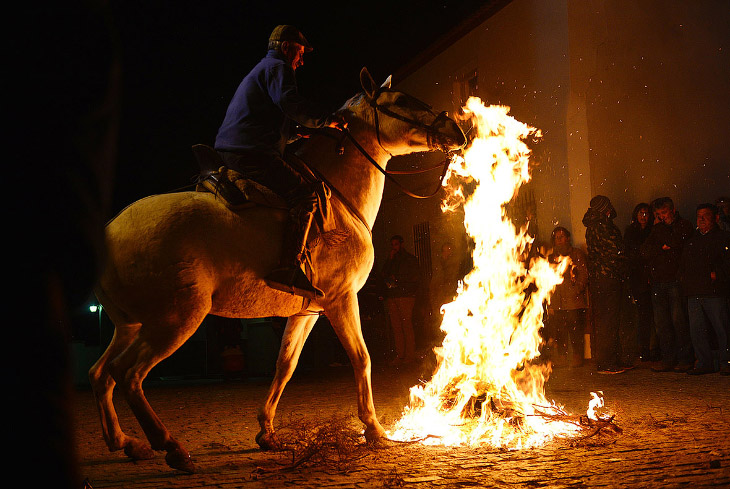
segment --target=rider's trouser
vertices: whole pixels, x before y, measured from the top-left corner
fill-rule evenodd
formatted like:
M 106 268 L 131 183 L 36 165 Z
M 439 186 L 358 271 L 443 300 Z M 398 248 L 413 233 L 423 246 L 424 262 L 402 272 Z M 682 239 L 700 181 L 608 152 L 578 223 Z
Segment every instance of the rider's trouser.
M 218 151 L 226 167 L 237 171 L 247 178 L 263 185 L 284 198 L 290 210 L 288 226 L 286 226 L 280 263 L 280 267 L 293 268 L 299 268 L 305 259 L 304 253 L 307 238 L 317 204 L 317 196 L 312 186 L 283 159 L 275 155 L 257 152 L 235 153 Z M 319 290 L 313 288 L 317 295 L 322 294 Z M 309 287 L 304 283 L 303 288 Z
M 286 199 L 288 203 L 294 204 L 301 187 L 307 184 L 300 174 L 293 169 L 285 160 L 277 155 L 255 151 L 235 152 L 218 151 L 226 167 L 239 172 L 246 178 L 261 184 Z

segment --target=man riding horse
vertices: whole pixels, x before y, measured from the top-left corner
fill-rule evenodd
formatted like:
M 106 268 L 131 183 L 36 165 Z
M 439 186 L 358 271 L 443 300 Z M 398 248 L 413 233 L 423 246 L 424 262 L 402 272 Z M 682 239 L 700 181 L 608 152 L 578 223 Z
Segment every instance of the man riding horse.
M 295 369 L 304 344 L 321 312 L 327 316 L 352 364 L 357 392 L 357 410 L 367 441 L 381 440 L 386 434 L 377 417 L 372 391 L 371 360 L 362 334 L 357 293 L 365 283 L 374 263 L 372 228 L 382 201 L 387 163 L 394 156 L 434 150 L 453 151 L 466 145 L 465 136 L 456 122 L 417 99 L 390 87 L 390 77 L 379 87 L 364 67 L 359 76 L 363 91 L 348 99 L 338 112 L 348 124 L 339 147 L 332 144 L 332 130 L 315 133 L 296 152 L 331 190 L 326 227 L 319 244 L 306 252 L 317 273 L 316 283 L 327 295 L 306 305 L 298 296 L 272 288 L 264 279 L 276 267 L 281 254 L 274 240 L 283 235 L 286 217 L 280 205 L 228 205 L 210 192 L 193 191 L 171 192 L 143 198 L 125 208 L 106 226 L 106 263 L 94 291 L 115 329 L 111 342 L 88 373 L 101 419 L 103 437 L 110 451 L 121 450 L 136 461 L 152 458 L 155 451 L 166 451 L 165 461 L 174 468 L 192 473 L 196 469 L 186 448 L 170 432 L 145 397 L 142 384 L 148 373 L 189 339 L 208 315 L 233 318 L 288 317 L 270 389 L 256 416 L 260 429 L 255 441 L 264 449 L 278 449 L 274 420 L 279 400 Z M 112 395 L 118 387 L 145 434 L 145 440 L 122 431 Z M 337 239 L 324 238 L 334 229 Z
M 231 101 L 215 141 L 215 147 L 226 167 L 239 172 L 245 177 L 265 186 L 285 199 L 290 211 L 279 267 L 264 277 L 270 287 L 312 299 L 322 298 L 325 294 L 310 282 L 301 268 L 305 258 L 307 238 L 317 204 L 317 197 L 313 186 L 309 184 L 284 159 L 286 145 L 298 136 L 292 133 L 292 122 L 308 128 L 334 127 L 342 130 L 345 121 L 314 106 L 299 95 L 294 71 L 303 65 L 303 54 L 314 50 L 302 33 L 292 25 L 278 25 L 270 35 L 267 54 L 249 73 L 240 84 Z

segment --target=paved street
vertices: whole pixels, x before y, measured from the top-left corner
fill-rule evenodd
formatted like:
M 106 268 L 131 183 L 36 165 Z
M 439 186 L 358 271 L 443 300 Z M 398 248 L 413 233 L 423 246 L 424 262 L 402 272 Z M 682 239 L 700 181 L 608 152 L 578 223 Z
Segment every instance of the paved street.
M 603 390 L 608 410 L 616 413 L 615 423 L 623 429 L 622 434 L 591 438 L 579 443 L 556 442 L 538 449 L 510 451 L 395 444 L 382 448 L 357 451 L 359 458 L 346 464 L 312 463 L 290 469 L 291 455 L 260 451 L 253 440 L 257 430 L 256 411 L 268 388 L 268 378 L 231 381 L 175 382 L 147 385 L 146 396 L 175 437 L 188 448 L 198 471 L 191 475 L 175 471 L 165 465 L 163 452 L 151 461 L 132 462 L 120 452 L 109 453 L 103 442 L 92 392 L 80 388 L 74 401 L 80 471 L 94 489 L 106 488 L 233 487 L 269 488 L 290 487 L 354 488 L 513 487 L 544 488 L 577 487 L 730 487 L 730 377 L 717 374 L 694 377 L 677 373 L 656 373 L 640 368 L 618 375 L 597 375 L 589 365 L 578 369 L 555 369 L 548 385 L 546 396 L 575 414 L 584 413 L 592 391 Z M 297 373 L 285 391 L 277 415 L 277 423 L 298 422 L 315 425 L 356 414 L 354 382 L 349 367 L 330 367 Z M 398 370 L 375 365 L 373 374 L 376 409 L 386 429 L 398 417 L 407 400 L 408 388 L 419 380 L 418 369 Z M 122 428 L 141 437 L 141 431 L 121 397 L 116 401 Z

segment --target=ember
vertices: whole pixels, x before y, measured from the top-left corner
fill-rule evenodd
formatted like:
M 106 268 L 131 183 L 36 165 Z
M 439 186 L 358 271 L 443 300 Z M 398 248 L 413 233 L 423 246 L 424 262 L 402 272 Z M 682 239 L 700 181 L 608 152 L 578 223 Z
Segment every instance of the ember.
M 602 397 L 594 393 L 587 416 L 572 416 L 554 403 L 546 400 L 543 389 L 551 368 L 538 360 L 544 305 L 569 264 L 566 259 L 553 266 L 540 257 L 525 261 L 532 239 L 525 228 L 518 229 L 506 215 L 505 207 L 517 194 L 520 187 L 530 179 L 529 159 L 530 151 L 524 140 L 529 137 L 540 137 L 539 131 L 508 116 L 509 108 L 502 106 L 484 106 L 479 98 L 470 98 L 464 110 L 474 123 L 475 137 L 463 157 L 454 157 L 444 180 L 447 196 L 441 206 L 445 213 L 463 206 L 465 230 L 474 242 L 473 258 L 474 268 L 460 283 L 456 300 L 441 307 L 444 314 L 441 328 L 445 335 L 442 345 L 435 349 L 438 363 L 431 381 L 412 387 L 410 403 L 388 437 L 397 440 L 417 439 L 426 444 L 473 445 L 487 444 L 502 448 L 518 448 L 538 446 L 556 437 L 576 437 L 586 430 L 595 431 L 612 424 L 612 418 L 602 419 L 595 412 L 604 405 Z

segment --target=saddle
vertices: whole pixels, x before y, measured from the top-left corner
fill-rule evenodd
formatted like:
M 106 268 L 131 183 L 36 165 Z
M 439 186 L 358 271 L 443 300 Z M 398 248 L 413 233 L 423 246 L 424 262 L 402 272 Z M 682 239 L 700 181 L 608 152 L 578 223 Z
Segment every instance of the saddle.
M 247 178 L 239 172 L 226 167 L 217 151 L 213 148 L 204 144 L 196 144 L 191 148 L 201 169 L 201 173 L 196 187 L 196 191 L 212 193 L 228 207 L 234 210 L 250 207 L 258 205 L 285 210 L 289 209 L 285 199 L 265 186 Z M 321 234 L 335 232 L 335 224 L 330 209 L 331 190 L 323 181 L 309 178 L 308 181 L 313 185 L 317 200 L 314 220 Z M 308 172 L 301 172 L 304 176 Z
M 289 209 L 283 198 L 266 187 L 245 177 L 237 171 L 227 168 L 214 148 L 203 144 L 198 144 L 191 147 L 201 169 L 199 181 L 195 191 L 212 193 L 228 207 L 234 210 L 259 205 L 282 209 Z
M 227 168 L 215 149 L 207 145 L 199 144 L 193 146 L 193 152 L 199 164 L 201 171 L 196 191 L 212 193 L 230 209 L 235 210 L 259 205 L 291 211 L 285 199 L 266 187 L 247 178 L 239 172 Z M 314 270 L 309 249 L 304 243 L 299 268 L 303 268 L 305 279 L 309 289 L 314 278 Z M 271 281 L 271 273 L 264 279 L 268 285 L 276 289 L 294 293 L 294 286 L 295 269 L 286 268 L 287 273 L 294 273 L 288 280 L 281 278 Z M 308 308 L 312 298 L 307 295 L 298 291 L 297 295 L 303 295 L 302 310 Z M 286 248 L 291 248 L 292 244 L 285 239 L 283 250 L 283 255 L 290 255 Z M 314 218 L 310 213 L 309 223 Z M 303 239 L 306 240 L 306 231 Z

